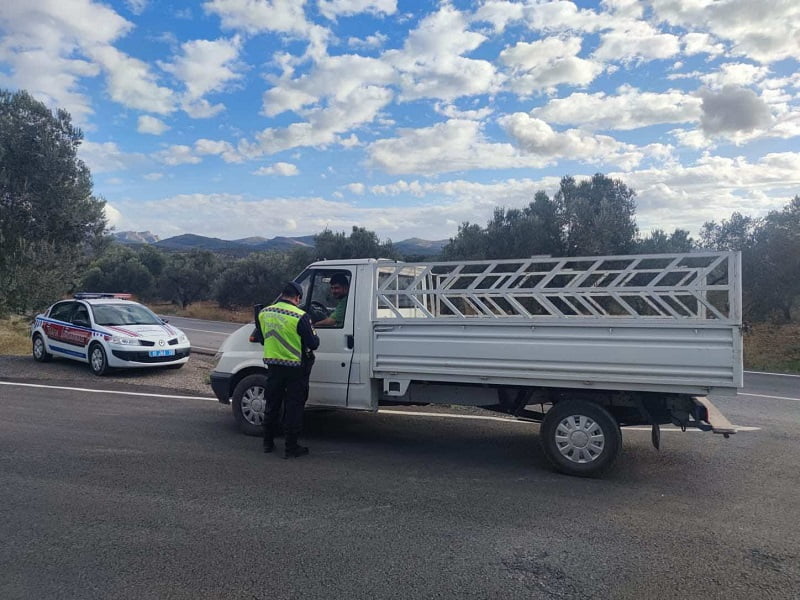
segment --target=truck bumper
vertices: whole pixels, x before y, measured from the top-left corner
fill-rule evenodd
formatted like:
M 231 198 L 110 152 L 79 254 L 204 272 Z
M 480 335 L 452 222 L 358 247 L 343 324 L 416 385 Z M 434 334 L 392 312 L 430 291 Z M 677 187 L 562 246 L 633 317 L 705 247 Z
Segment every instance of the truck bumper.
M 227 373 L 220 373 L 215 371 L 210 374 L 210 384 L 215 395 L 220 403 L 229 404 L 229 400 L 231 393 L 231 385 L 232 375 Z
M 707 417 L 705 420 L 711 426 L 711 430 L 715 433 L 721 434 L 726 437 L 737 432 L 738 428 L 730 422 L 712 402 L 706 397 L 695 396 L 691 399 L 698 406 L 705 409 Z

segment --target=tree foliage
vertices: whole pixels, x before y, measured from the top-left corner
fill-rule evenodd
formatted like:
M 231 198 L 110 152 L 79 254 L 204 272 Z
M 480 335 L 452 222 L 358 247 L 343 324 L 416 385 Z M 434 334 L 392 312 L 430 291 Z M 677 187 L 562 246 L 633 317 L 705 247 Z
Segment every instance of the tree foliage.
M 381 242 L 376 233 L 361 227 L 353 226 L 352 231 L 349 235 L 344 232 L 334 232 L 329 229 L 324 230 L 315 236 L 316 256 L 329 260 L 363 258 L 398 258 L 398 253 L 394 250 L 391 241 Z
M 277 297 L 286 281 L 294 279 L 309 264 L 314 260 L 312 248 L 299 248 L 289 252 L 276 251 L 256 253 L 235 261 L 222 272 L 215 286 L 214 297 L 223 308 L 245 307 L 257 303 L 269 303 Z
M 635 245 L 635 252 L 639 254 L 680 253 L 690 252 L 694 249 L 695 245 L 694 241 L 687 230 L 677 228 L 670 235 L 661 229 L 655 229 L 646 237 L 637 241 Z
M 183 308 L 196 301 L 210 298 L 215 281 L 221 269 L 221 263 L 219 257 L 211 251 L 203 250 L 193 250 L 187 253 L 177 253 L 169 255 L 158 283 L 161 297 L 178 304 Z
M 790 322 L 794 316 L 793 312 L 800 301 L 800 196 L 796 196 L 782 210 L 770 212 L 765 218 L 755 218 L 734 212 L 729 219 L 719 222 L 706 222 L 701 231 L 702 246 L 712 249 L 742 251 L 743 303 L 744 315 L 747 320 L 772 320 Z
M 519 258 L 540 255 L 565 256 L 614 254 L 629 253 L 635 248 L 638 229 L 635 220 L 635 192 L 620 181 L 597 174 L 589 180 L 578 183 L 571 177 L 562 178 L 559 189 L 552 199 L 543 191 L 536 192 L 533 202 L 521 209 L 496 208 L 485 229 L 475 224 L 463 223 L 443 251 L 443 259 L 452 260 Z
M 563 177 L 554 199 L 562 216 L 562 239 L 566 255 L 571 256 L 583 256 L 630 253 L 634 248 L 638 230 L 635 219 L 635 192 L 626 186 L 623 182 L 598 173 L 589 180 L 584 180 L 577 184 L 571 176 Z
M 141 249 L 135 250 L 125 246 L 113 245 L 97 259 L 91 263 L 89 270 L 84 275 L 81 286 L 85 291 L 102 292 L 122 292 L 131 293 L 140 298 L 147 299 L 153 297 L 156 278 L 161 272 L 155 273 L 149 268 L 154 265 L 157 267 L 159 258 L 162 265 L 165 259 L 158 250 L 145 246 Z
M 85 266 L 88 252 L 102 242 L 105 230 L 104 201 L 93 196 L 90 170 L 77 156 L 77 149 L 82 140 L 82 132 L 73 126 L 68 112 L 59 109 L 55 114 L 24 91 L 14 92 L 0 90 L 0 303 L 0 309 L 24 311 L 58 297 L 70 289 Z M 59 275 L 43 287 L 34 265 L 42 265 L 42 256 L 47 256 L 49 261 L 46 268 L 55 270 Z

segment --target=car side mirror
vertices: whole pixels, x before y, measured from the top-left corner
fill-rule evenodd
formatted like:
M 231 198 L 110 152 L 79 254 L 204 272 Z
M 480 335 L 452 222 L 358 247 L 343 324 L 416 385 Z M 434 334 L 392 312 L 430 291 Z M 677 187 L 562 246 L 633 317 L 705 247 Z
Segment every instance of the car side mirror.
M 166 324 L 167 323 L 170 321 L 166 318 L 161 318 L 162 323 Z

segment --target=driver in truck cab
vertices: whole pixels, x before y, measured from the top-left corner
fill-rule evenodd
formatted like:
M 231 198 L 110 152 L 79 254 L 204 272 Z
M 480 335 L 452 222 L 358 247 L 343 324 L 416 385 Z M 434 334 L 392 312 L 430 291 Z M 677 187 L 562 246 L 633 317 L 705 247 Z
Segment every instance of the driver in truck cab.
M 330 290 L 331 294 L 338 302 L 333 312 L 327 317 L 314 323 L 314 327 L 324 327 L 339 328 L 343 327 L 347 302 L 349 291 L 349 281 L 345 273 L 334 273 L 330 279 Z

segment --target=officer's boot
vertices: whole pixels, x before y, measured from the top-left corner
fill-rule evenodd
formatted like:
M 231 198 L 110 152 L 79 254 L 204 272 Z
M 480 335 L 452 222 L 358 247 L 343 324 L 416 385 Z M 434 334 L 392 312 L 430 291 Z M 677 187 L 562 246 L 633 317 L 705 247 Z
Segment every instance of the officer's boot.
M 269 453 L 273 452 L 275 447 L 274 438 L 274 425 L 267 425 L 265 422 L 263 429 L 263 453 Z
M 308 447 L 300 446 L 298 443 L 298 438 L 297 434 L 293 434 L 287 433 L 285 440 L 285 448 L 284 457 L 285 459 L 292 458 L 297 458 L 308 454 L 309 451 Z

